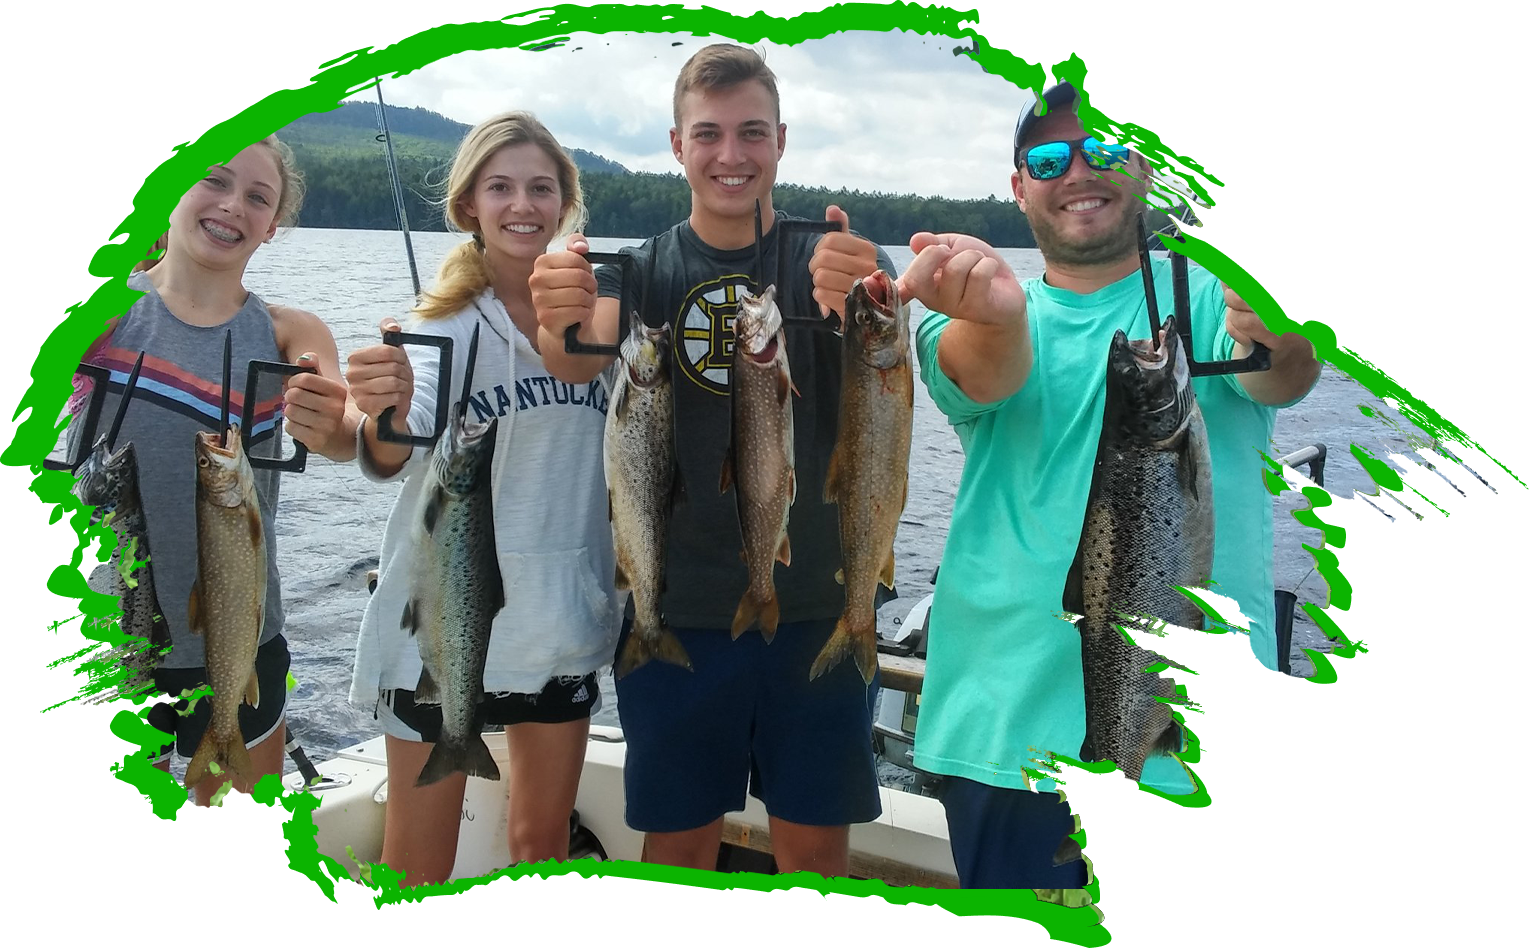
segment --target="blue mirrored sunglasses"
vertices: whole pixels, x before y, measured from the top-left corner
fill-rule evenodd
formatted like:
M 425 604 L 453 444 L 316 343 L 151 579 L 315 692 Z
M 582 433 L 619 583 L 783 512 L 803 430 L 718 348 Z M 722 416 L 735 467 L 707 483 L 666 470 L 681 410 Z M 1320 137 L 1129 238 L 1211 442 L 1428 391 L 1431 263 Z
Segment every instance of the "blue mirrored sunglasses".
M 1079 140 L 1047 142 L 1035 145 L 1016 153 L 1016 167 L 1022 160 L 1032 177 L 1039 180 L 1048 180 L 1060 177 L 1068 171 L 1075 153 L 1081 151 L 1090 167 L 1103 170 L 1123 170 L 1129 160 L 1130 150 L 1120 145 L 1107 145 L 1090 136 Z

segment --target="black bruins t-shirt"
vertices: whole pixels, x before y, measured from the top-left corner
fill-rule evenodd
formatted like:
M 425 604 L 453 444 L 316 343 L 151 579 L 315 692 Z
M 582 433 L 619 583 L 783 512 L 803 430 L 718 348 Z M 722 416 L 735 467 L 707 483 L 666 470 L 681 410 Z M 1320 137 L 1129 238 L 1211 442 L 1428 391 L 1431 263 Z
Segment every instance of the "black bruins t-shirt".
M 733 350 L 733 322 L 743 295 L 761 293 L 754 246 L 722 251 L 701 241 L 687 220 L 634 248 L 626 300 L 646 314 L 657 311 L 670 326 L 675 345 L 675 432 L 678 463 L 687 498 L 672 511 L 668 534 L 666 591 L 661 605 L 668 624 L 682 627 L 729 628 L 747 583 L 747 569 L 740 555 L 743 544 L 733 489 L 721 494 L 719 483 L 730 430 L 730 372 Z M 835 575 L 842 568 L 836 505 L 823 502 L 823 488 L 836 439 L 842 372 L 842 341 L 836 333 L 787 324 L 786 339 L 790 374 L 800 397 L 793 396 L 796 496 L 788 517 L 792 565 L 776 564 L 774 576 L 783 622 L 833 618 L 842 613 L 845 594 Z M 820 317 L 807 266 L 821 234 L 799 232 L 789 235 L 787 286 L 776 291 L 784 315 Z M 762 245 L 765 286 L 775 282 L 779 228 L 771 227 Z M 621 268 L 607 265 L 596 269 L 600 297 L 620 298 Z M 895 276 L 890 258 L 878 247 L 878 267 Z M 793 218 L 777 211 L 776 222 Z M 651 296 L 642 300 L 645 282 Z

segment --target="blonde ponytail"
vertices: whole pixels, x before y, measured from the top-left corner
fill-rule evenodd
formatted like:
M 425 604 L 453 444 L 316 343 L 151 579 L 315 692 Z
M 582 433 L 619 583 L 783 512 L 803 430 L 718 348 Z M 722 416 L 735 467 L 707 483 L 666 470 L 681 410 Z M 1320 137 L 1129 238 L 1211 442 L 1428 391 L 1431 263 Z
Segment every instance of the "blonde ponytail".
M 480 296 L 491 283 L 491 275 L 482 251 L 475 239 L 463 242 L 449 252 L 439 268 L 434 286 L 424 292 L 414 311 L 421 319 L 438 319 L 457 313 Z

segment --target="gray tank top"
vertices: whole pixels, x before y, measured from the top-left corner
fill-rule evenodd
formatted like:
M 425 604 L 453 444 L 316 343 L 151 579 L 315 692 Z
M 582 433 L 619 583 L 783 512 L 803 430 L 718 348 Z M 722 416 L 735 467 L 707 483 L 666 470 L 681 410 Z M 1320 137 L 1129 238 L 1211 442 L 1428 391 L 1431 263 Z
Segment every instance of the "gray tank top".
M 151 566 L 160 603 L 172 636 L 172 648 L 163 663 L 166 668 L 193 668 L 205 665 L 203 639 L 188 630 L 188 600 L 197 573 L 195 433 L 218 429 L 221 409 L 223 344 L 226 330 L 232 330 L 232 370 L 231 423 L 253 424 L 248 453 L 271 458 L 282 453 L 281 378 L 263 376 L 252 413 L 243 410 L 243 389 L 250 360 L 281 361 L 266 304 L 252 292 L 230 322 L 212 328 L 187 325 L 170 312 L 144 273 L 130 277 L 128 286 L 146 293 L 124 314 L 106 345 L 93 348 L 86 360 L 111 371 L 97 437 L 106 432 L 140 349 L 147 354 L 116 445 L 130 441 L 135 445 L 140 472 L 139 482 L 152 548 Z M 255 469 L 254 476 L 265 531 L 268 581 L 261 645 L 279 635 L 284 624 L 274 523 L 279 497 L 279 471 Z M 78 436 L 71 425 L 69 441 L 71 454 Z M 77 386 L 90 384 L 88 379 L 76 377 Z

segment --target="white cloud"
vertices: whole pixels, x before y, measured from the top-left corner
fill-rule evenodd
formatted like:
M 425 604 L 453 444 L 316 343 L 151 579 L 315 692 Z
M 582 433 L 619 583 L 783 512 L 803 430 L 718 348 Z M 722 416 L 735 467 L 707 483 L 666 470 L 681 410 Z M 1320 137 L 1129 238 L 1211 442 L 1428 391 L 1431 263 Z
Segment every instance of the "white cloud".
M 779 173 L 782 183 L 964 198 L 1006 193 L 1008 144 L 1023 94 L 1006 81 L 986 74 L 969 57 L 954 55 L 955 40 L 902 33 L 855 32 L 789 46 L 766 42 L 758 45 L 779 81 L 789 145 Z M 535 111 L 565 146 L 585 148 L 639 171 L 679 172 L 668 145 L 674 79 L 685 61 L 712 38 L 616 34 L 608 37 L 583 37 L 565 47 L 540 52 L 501 50 L 461 53 L 384 84 L 384 95 L 392 105 L 425 107 L 470 125 L 511 107 Z

